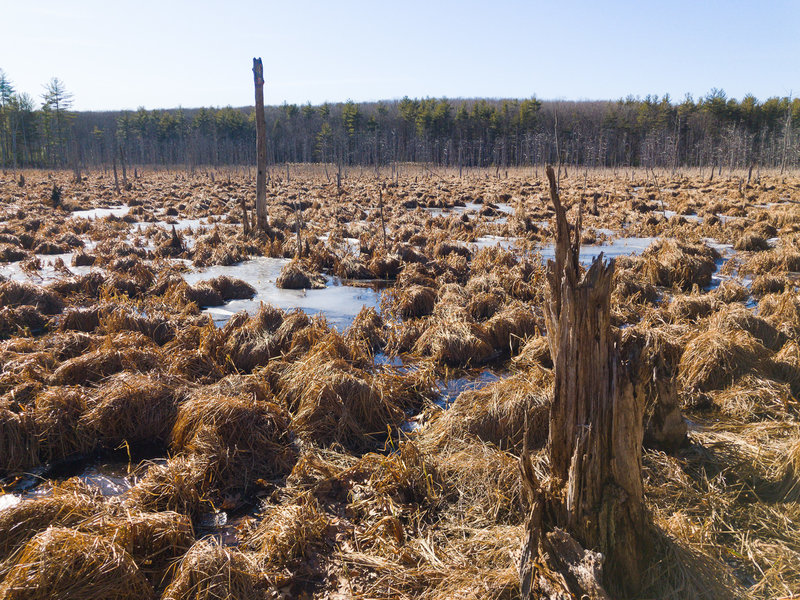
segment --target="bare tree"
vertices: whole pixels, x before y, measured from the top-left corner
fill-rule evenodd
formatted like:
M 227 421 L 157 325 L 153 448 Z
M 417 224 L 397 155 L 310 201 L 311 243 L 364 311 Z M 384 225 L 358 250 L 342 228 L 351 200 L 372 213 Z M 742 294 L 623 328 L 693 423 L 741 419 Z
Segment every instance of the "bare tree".
M 257 228 L 261 231 L 266 231 L 267 227 L 266 196 L 266 127 L 265 123 L 263 89 L 264 84 L 262 58 L 253 58 L 253 66 L 255 93 L 256 133 L 257 162 L 256 201 L 256 210 Z

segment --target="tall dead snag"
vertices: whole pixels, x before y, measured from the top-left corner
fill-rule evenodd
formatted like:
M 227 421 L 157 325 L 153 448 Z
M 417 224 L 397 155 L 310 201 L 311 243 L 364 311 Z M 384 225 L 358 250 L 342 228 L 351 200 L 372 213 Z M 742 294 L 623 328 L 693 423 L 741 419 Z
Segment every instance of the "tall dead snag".
M 263 67 L 261 58 L 253 58 L 253 65 L 255 96 L 256 132 L 257 160 L 256 203 L 256 221 L 257 229 L 261 231 L 267 231 L 266 194 L 266 132 L 263 91 L 264 82 L 263 73 Z
M 572 240 L 564 206 L 560 202 L 554 169 L 546 167 L 557 220 L 555 261 L 548 261 L 549 300 L 545 308 L 547 335 L 554 364 L 554 398 L 551 406 L 548 448 L 551 476 L 544 487 L 539 485 L 526 450 L 521 462 L 523 480 L 531 498 L 528 538 L 520 567 L 523 598 L 608 598 L 607 591 L 616 598 L 637 594 L 648 558 L 649 527 L 644 505 L 641 463 L 644 405 L 634 392 L 627 364 L 620 357 L 618 332 L 611 329 L 610 300 L 615 261 L 605 262 L 601 254 L 583 275 L 579 264 L 581 220 L 579 215 Z

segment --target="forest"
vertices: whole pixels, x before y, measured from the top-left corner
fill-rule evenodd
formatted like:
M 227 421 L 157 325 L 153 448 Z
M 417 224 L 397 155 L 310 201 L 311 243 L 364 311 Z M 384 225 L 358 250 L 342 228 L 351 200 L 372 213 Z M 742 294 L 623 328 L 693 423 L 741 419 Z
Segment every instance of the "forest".
M 798 135 L 800 128 L 800 98 L 772 97 L 762 101 L 749 94 L 740 100 L 729 98 L 723 90 L 715 89 L 697 100 L 688 95 L 681 101 L 658 95 L 602 101 L 597 100 L 483 99 L 412 98 L 364 103 L 287 104 L 266 107 L 267 159 L 271 164 L 309 162 L 378 166 L 414 162 L 437 166 L 499 168 L 560 162 L 565 165 L 614 168 L 628 166 L 669 168 L 690 167 L 747 168 L 753 166 L 784 169 L 799 166 Z M 0 69 L 0 167 L 83 168 L 107 166 L 115 161 L 135 165 L 195 167 L 201 165 L 250 165 L 255 163 L 255 123 L 253 107 L 215 107 L 95 112 L 72 111 L 73 97 L 60 79 L 50 79 L 39 98 L 16 89 L 10 78 Z

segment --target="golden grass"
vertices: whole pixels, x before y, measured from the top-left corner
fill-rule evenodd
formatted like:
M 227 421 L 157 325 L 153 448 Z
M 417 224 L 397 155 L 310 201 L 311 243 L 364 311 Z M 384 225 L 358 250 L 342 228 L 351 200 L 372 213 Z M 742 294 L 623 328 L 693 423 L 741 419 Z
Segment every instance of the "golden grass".
M 384 435 L 389 427 L 397 427 L 405 417 L 402 409 L 403 397 L 394 395 L 398 389 L 387 385 L 390 381 L 360 369 L 341 357 L 341 352 L 334 350 L 336 335 L 314 346 L 310 352 L 290 365 L 279 381 L 279 397 L 292 414 L 292 428 L 302 438 L 324 444 L 339 442 L 351 447 L 362 447 L 371 443 L 374 437 Z
M 412 351 L 421 356 L 427 356 L 440 363 L 452 366 L 468 367 L 480 365 L 495 357 L 495 351 L 487 338 L 486 332 L 480 325 L 460 318 L 455 314 L 449 314 L 433 320 L 421 334 L 414 344 Z
M 549 376 L 534 368 L 486 385 L 482 389 L 462 392 L 448 409 L 435 413 L 432 420 L 421 433 L 421 444 L 441 448 L 458 440 L 463 440 L 473 436 L 485 442 L 492 443 L 501 449 L 516 452 L 521 452 L 526 416 L 528 417 L 532 447 L 541 447 L 547 442 L 551 385 Z
M 87 600 L 118 600 L 149 599 L 155 596 L 153 589 L 130 555 L 118 545 L 101 537 L 59 527 L 52 527 L 33 537 L 12 559 L 12 564 L 0 586 L 0 597 L 8 599 L 23 599 L 30 600 L 60 598 L 79 598 Z
M 97 516 L 81 523 L 79 527 L 80 531 L 101 537 L 116 544 L 131 556 L 141 571 L 156 589 L 161 588 L 167 574 L 175 562 L 187 552 L 195 541 L 191 522 L 187 516 L 172 512 L 143 513 L 126 511 L 115 514 L 111 517 L 104 515 Z
M 243 598 L 256 600 L 268 597 L 269 580 L 260 568 L 255 556 L 233 549 L 224 547 L 212 541 L 200 540 L 194 544 L 179 563 L 173 579 L 162 596 L 162 600 L 209 600 Z
M 162 354 L 153 341 L 141 334 L 131 332 L 107 337 L 101 348 L 68 360 L 61 364 L 53 373 L 49 380 L 50 385 L 68 385 L 92 383 L 124 370 L 145 372 L 160 369 L 165 362 Z
M 33 416 L 38 437 L 39 454 L 42 462 L 47 463 L 90 451 L 95 445 L 95 439 L 78 428 L 79 419 L 86 412 L 89 398 L 85 390 L 78 386 L 45 387 L 35 398 Z
M 688 342 L 680 361 L 679 376 L 682 384 L 691 389 L 705 392 L 726 387 L 742 376 L 752 371 L 757 372 L 763 368 L 770 355 L 770 351 L 745 330 L 726 331 L 711 328 L 699 334 Z
M 333 530 L 330 516 L 321 509 L 317 500 L 308 494 L 300 496 L 289 504 L 266 506 L 258 516 L 260 523 L 247 536 L 242 546 L 256 553 L 260 564 L 271 570 L 292 569 L 302 569 L 314 554 L 328 549 L 329 537 Z
M 28 499 L 0 511 L 0 564 L 14 552 L 23 546 L 35 535 L 51 526 L 73 526 L 78 524 L 100 512 L 104 512 L 105 508 L 96 494 L 84 485 L 69 480 L 61 485 L 54 485 L 50 495 Z
M 90 409 L 80 417 L 79 428 L 85 430 L 87 435 L 105 447 L 112 449 L 125 444 L 132 447 L 143 444 L 156 444 L 165 445 L 175 420 L 183 382 L 172 378 L 124 372 L 113 376 L 104 382 L 97 390 Z
M 213 505 L 209 496 L 211 481 L 208 457 L 190 455 L 172 457 L 163 464 L 146 465 L 147 470 L 145 474 L 128 492 L 124 500 L 125 505 L 142 512 L 155 512 L 170 511 L 196 518 L 202 513 L 213 510 Z
M 208 457 L 214 486 L 226 493 L 234 491 L 245 492 L 252 487 L 258 479 L 276 477 L 288 472 L 296 459 L 295 451 L 290 444 L 291 439 L 288 415 L 276 404 L 237 397 L 201 394 L 186 401 L 180 406 L 170 438 L 172 451 Z

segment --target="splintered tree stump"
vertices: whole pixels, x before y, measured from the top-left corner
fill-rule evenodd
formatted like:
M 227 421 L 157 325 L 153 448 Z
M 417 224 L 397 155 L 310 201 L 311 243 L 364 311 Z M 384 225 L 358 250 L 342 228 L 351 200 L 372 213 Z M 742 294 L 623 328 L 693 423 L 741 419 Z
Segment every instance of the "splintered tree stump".
M 522 476 L 532 502 L 528 538 L 520 566 L 523 598 L 602 598 L 631 596 L 638 592 L 648 559 L 649 527 L 644 505 L 641 463 L 644 405 L 641 395 L 635 394 L 631 374 L 636 357 L 621 358 L 619 334 L 611 325 L 610 304 L 615 261 L 605 262 L 601 254 L 584 274 L 579 263 L 581 224 L 580 213 L 571 238 L 565 209 L 560 201 L 553 167 L 546 168 L 557 221 L 555 261 L 548 261 L 549 300 L 545 308 L 548 341 L 554 364 L 554 395 L 551 407 L 548 447 L 551 476 L 544 488 L 536 480 L 527 452 L 522 453 Z

